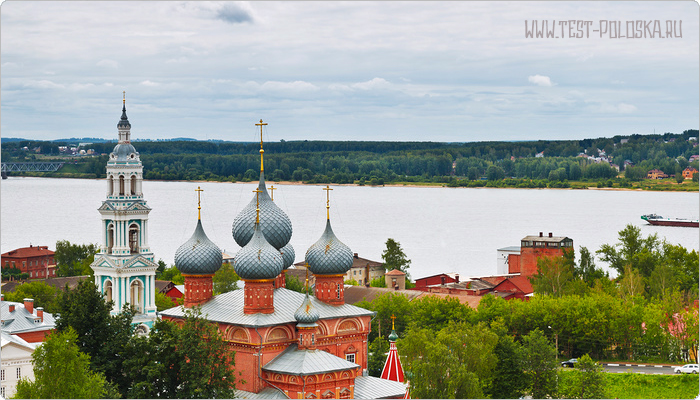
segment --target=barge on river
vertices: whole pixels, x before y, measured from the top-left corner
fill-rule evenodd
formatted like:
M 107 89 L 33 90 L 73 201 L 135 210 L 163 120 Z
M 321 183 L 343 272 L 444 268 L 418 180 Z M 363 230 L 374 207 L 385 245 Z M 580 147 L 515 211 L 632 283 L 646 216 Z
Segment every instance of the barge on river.
M 691 227 L 699 227 L 700 223 L 699 220 L 692 220 L 676 218 L 665 218 L 661 216 L 654 214 L 642 215 L 641 218 L 647 222 L 652 225 L 668 226 Z

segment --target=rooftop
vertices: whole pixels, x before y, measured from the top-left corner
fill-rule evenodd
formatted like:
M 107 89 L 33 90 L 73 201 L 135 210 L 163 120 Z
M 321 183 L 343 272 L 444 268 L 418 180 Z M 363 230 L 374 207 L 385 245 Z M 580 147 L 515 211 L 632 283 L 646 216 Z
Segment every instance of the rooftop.
M 48 246 L 34 246 L 30 245 L 29 247 L 19 248 L 2 254 L 0 257 L 21 258 L 31 257 L 35 257 L 48 255 L 52 255 L 56 252 L 48 250 Z
M 273 359 L 262 367 L 263 370 L 278 373 L 304 376 L 317 374 L 334 371 L 352 370 L 360 367 L 359 365 L 336 356 L 322 350 L 298 350 L 297 344 L 292 344 Z

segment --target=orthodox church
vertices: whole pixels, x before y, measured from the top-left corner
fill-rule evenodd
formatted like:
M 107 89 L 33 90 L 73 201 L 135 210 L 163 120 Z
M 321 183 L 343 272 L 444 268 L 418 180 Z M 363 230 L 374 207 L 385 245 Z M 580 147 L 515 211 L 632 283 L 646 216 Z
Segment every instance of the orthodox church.
M 118 123 L 118 143 L 110 154 L 106 169 L 107 190 L 106 198 L 98 209 L 101 215 L 101 245 L 91 266 L 94 272 L 95 284 L 108 301 L 114 300 L 113 315 L 118 313 L 127 302 L 135 308 L 137 313 L 133 320 L 138 333 L 148 333 L 156 317 L 155 292 L 155 275 L 157 267 L 148 243 L 148 215 L 151 210 L 146 203 L 142 192 L 143 168 L 139 155 L 131 143 L 130 136 L 131 125 L 127 117 L 124 97 L 121 118 Z
M 244 289 L 213 296 L 212 276 L 221 267 L 222 251 L 205 236 L 200 214 L 193 236 L 176 251 L 175 264 L 185 278 L 185 305 L 160 312 L 162 318 L 179 322 L 184 318 L 186 308 L 199 306 L 204 317 L 216 324 L 235 355 L 235 369 L 241 374 L 241 382 L 237 384 L 237 396 L 247 398 L 401 398 L 406 394 L 406 384 L 400 382 L 367 376 L 368 348 L 367 343 L 373 312 L 345 303 L 343 276 L 352 267 L 353 252 L 335 236 L 331 226 L 328 196 L 331 189 L 327 186 L 327 221 L 320 238 L 306 252 L 305 259 L 316 280 L 313 296 L 285 289 L 285 271 L 294 263 L 295 253 L 289 242 L 292 235 L 292 222 L 269 196 L 264 179 L 262 128 L 264 124 L 261 119 L 261 160 L 259 184 L 250 203 L 242 209 L 233 222 L 232 235 L 241 248 L 234 258 L 233 267 L 245 284 Z

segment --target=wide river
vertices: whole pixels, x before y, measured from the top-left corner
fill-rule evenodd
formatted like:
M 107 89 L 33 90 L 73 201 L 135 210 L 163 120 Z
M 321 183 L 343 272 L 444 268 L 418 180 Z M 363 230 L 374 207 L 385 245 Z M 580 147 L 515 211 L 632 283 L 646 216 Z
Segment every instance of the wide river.
M 578 255 L 580 246 L 585 246 L 593 253 L 603 245 L 617 243 L 619 232 L 629 223 L 640 227 L 644 236 L 654 234 L 671 243 L 698 250 L 700 239 L 698 228 L 654 227 L 639 219 L 641 215 L 651 213 L 682 218 L 699 218 L 699 193 L 688 193 L 594 190 L 500 189 L 472 188 L 331 186 L 331 222 L 337 237 L 361 257 L 380 261 L 387 237 L 396 239 L 412 262 L 409 270 L 413 279 L 443 272 L 455 272 L 464 277 L 496 274 L 498 248 L 519 245 L 521 238 L 541 232 L 572 238 Z M 53 250 L 58 239 L 78 244 L 99 243 L 101 239 L 99 206 L 106 196 L 107 184 L 104 180 L 59 179 L 11 177 L 1 182 L 1 249 L 3 253 L 19 247 L 46 245 Z M 256 183 L 172 182 L 144 181 L 143 186 L 144 198 L 152 209 L 149 218 L 149 241 L 156 258 L 172 264 L 176 249 L 192 235 L 197 222 L 197 187 L 202 186 L 202 222 L 208 237 L 228 254 L 233 255 L 240 249 L 231 236 L 231 224 L 238 213 L 253 197 Z M 275 203 L 290 216 L 294 230 L 291 242 L 296 252 L 296 262 L 303 261 L 306 250 L 322 235 L 326 216 L 326 193 L 320 185 L 281 185 L 274 192 Z

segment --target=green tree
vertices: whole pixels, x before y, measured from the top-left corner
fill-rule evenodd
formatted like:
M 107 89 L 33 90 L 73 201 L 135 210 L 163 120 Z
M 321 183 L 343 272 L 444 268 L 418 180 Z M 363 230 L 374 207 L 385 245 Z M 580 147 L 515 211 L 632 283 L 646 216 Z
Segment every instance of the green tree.
M 184 278 L 181 274 L 179 270 L 173 265 L 172 266 L 164 269 L 162 273 L 158 279 L 172 282 L 176 285 L 180 285 L 184 284 Z
M 370 282 L 370 287 L 375 287 L 386 288 L 386 281 L 384 277 L 379 277 L 372 279 Z
M 633 270 L 631 266 L 628 265 L 624 268 L 622 277 L 619 281 L 619 285 L 620 295 L 625 298 L 632 298 L 639 295 L 643 295 L 645 292 L 644 284 L 644 280 L 640 273 L 636 270 Z
M 59 333 L 71 329 L 77 333 L 77 343 L 79 350 L 90 356 L 92 371 L 103 373 L 118 389 L 124 395 L 127 384 L 124 380 L 122 351 L 133 334 L 132 322 L 134 314 L 134 309 L 125 307 L 118 315 L 110 315 L 114 302 L 106 302 L 103 296 L 98 292 L 95 284 L 90 278 L 79 282 L 76 288 L 72 290 L 67 290 L 59 297 L 58 306 L 61 317 L 56 321 L 56 328 Z
M 556 296 L 561 296 L 564 292 L 565 286 L 573 279 L 574 273 L 573 259 L 565 257 L 554 257 L 544 256 L 537 259 L 538 273 L 528 278 L 532 284 L 535 293 L 546 294 Z
M 125 349 L 124 373 L 130 380 L 128 394 L 129 398 L 233 398 L 235 394 L 236 376 L 234 369 L 234 354 L 220 334 L 217 327 L 201 317 L 200 309 L 187 310 L 183 326 L 179 326 L 171 321 L 163 320 L 157 321 L 149 336 L 134 337 Z
M 495 165 L 490 165 L 486 170 L 486 176 L 489 181 L 501 180 L 505 178 L 505 173 L 503 169 Z
M 657 235 L 653 234 L 645 238 L 642 237 L 640 228 L 629 223 L 624 229 L 618 232 L 620 242 L 614 245 L 604 244 L 596 253 L 601 255 L 601 260 L 609 263 L 611 268 L 615 269 L 620 275 L 624 273 L 626 265 L 630 265 L 633 270 L 638 270 L 643 277 L 649 277 L 660 257 L 659 241 Z
M 27 282 L 15 287 L 14 291 L 4 293 L 6 301 L 18 302 L 22 303 L 24 298 L 30 298 L 34 300 L 34 307 L 43 307 L 45 311 L 53 314 L 58 311 L 57 301 L 58 289 L 38 280 L 33 282 Z
M 485 392 L 490 398 L 497 399 L 513 399 L 520 398 L 523 394 L 527 387 L 528 381 L 528 377 L 525 373 L 524 352 L 521 345 L 510 336 L 502 324 L 494 324 L 497 326 L 492 326 L 492 330 L 499 335 L 497 344 L 494 348 L 494 353 L 497 359 L 497 362 L 493 372 L 493 377 Z
M 56 243 L 56 250 L 54 255 L 54 259 L 56 263 L 57 271 L 57 276 L 63 276 L 90 275 L 93 273 L 90 265 L 94 260 L 94 255 L 99 247 L 95 244 L 81 245 L 72 244 L 68 241 L 63 240 Z
M 603 370 L 603 367 L 598 365 L 586 354 L 579 358 L 574 371 L 562 372 L 559 387 L 559 393 L 563 398 L 580 399 L 596 399 L 605 398 L 605 392 L 606 374 Z
M 301 282 L 296 276 L 289 274 L 285 274 L 285 285 L 286 289 L 287 289 L 301 293 L 308 293 L 313 296 L 313 291 L 310 285 L 307 290 L 304 282 Z
M 32 355 L 34 374 L 34 382 L 24 378 L 18 382 L 15 398 L 20 399 L 32 399 L 53 398 L 76 399 L 105 398 L 112 393 L 108 393 L 108 385 L 103 374 L 90 370 L 90 357 L 80 351 L 76 344 L 77 334 L 71 328 L 62 332 L 57 332 L 49 335 L 43 343 L 39 345 Z
M 386 248 L 381 256 L 384 262 L 384 268 L 388 271 L 395 269 L 397 269 L 405 273 L 408 279 L 410 275 L 408 269 L 411 263 L 411 260 L 407 258 L 403 250 L 400 245 L 400 243 L 389 237 L 386 242 Z
M 213 279 L 213 286 L 214 294 L 219 294 L 228 292 L 234 290 L 238 289 L 238 282 L 240 279 L 233 268 L 232 264 L 228 263 L 223 263 L 221 268 L 214 274 Z
M 159 312 L 176 306 L 177 304 L 169 297 L 165 294 L 159 292 L 155 294 L 155 302 L 157 309 Z
M 600 279 L 607 278 L 607 273 L 601 268 L 596 268 L 594 261 L 594 258 L 586 247 L 580 246 L 580 258 L 579 262 L 574 269 L 574 275 L 584 281 L 589 287 L 593 287 L 596 281 Z
M 535 329 L 527 335 L 523 337 L 523 346 L 525 353 L 525 371 L 529 378 L 529 386 L 530 392 L 533 398 L 541 399 L 548 398 L 555 398 L 557 394 L 557 375 L 556 352 L 554 347 L 539 329 Z
M 388 335 L 391 331 L 392 323 L 392 315 L 396 317 L 393 321 L 397 333 L 401 338 L 411 319 L 412 307 L 408 299 L 404 294 L 388 292 L 374 298 L 372 302 L 364 300 L 357 303 L 355 305 L 369 310 L 377 312 L 369 337 L 370 342 L 378 336 L 380 337 L 384 334 Z
M 386 360 L 389 349 L 389 342 L 387 338 L 378 336 L 374 340 L 370 342 L 368 350 L 369 351 L 368 358 L 368 375 L 376 377 L 380 377 Z
M 405 338 L 398 342 L 399 351 L 406 359 L 405 368 L 412 374 L 410 391 L 413 398 L 485 398 L 484 390 L 488 385 L 497 362 L 494 352 L 498 337 L 483 324 L 472 325 L 464 323 L 452 323 L 439 331 L 423 328 L 410 329 Z
M 469 322 L 474 312 L 469 306 L 461 303 L 458 298 L 449 296 L 444 298 L 428 295 L 415 300 L 411 302 L 412 311 L 411 320 L 411 324 L 422 327 L 428 327 L 436 331 L 444 328 L 451 322 Z

